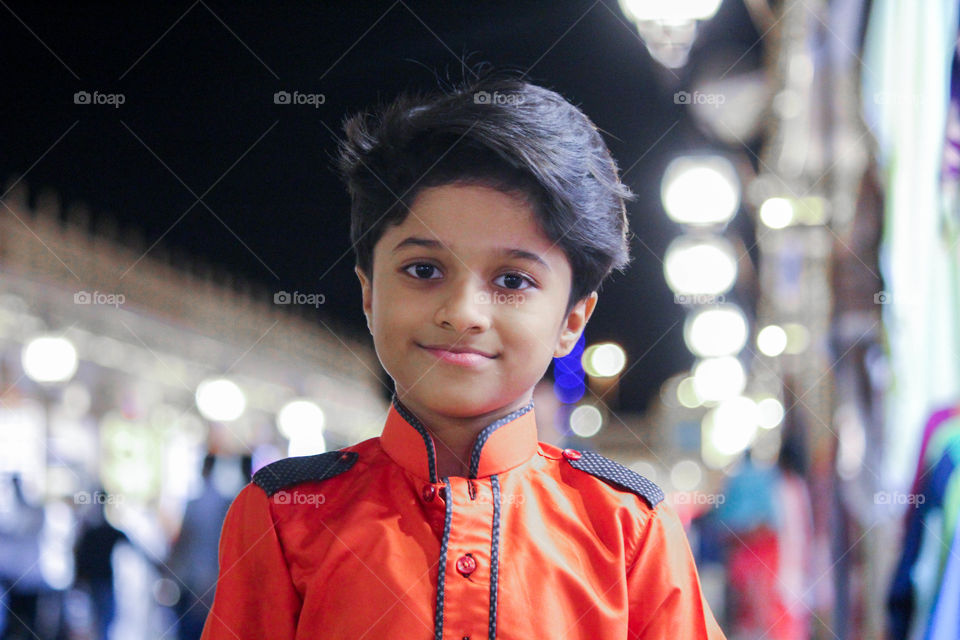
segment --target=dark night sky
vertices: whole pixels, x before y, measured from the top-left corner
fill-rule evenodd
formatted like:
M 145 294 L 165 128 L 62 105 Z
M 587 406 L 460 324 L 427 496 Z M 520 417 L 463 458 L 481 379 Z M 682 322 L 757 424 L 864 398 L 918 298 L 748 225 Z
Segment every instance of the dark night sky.
M 628 207 L 635 239 L 631 268 L 604 284 L 598 309 L 587 328 L 587 341 L 616 340 L 627 348 L 631 367 L 621 383 L 621 406 L 641 410 L 663 379 L 693 362 L 682 340 L 683 313 L 664 282 L 660 258 L 679 229 L 661 211 L 658 182 L 668 161 L 679 152 L 708 145 L 672 93 L 689 87 L 689 76 L 720 47 L 742 57 L 737 70 L 755 68 L 762 53 L 741 1 L 727 0 L 700 36 L 690 67 L 674 77 L 656 66 L 614 0 L 468 3 L 406 1 L 393 3 L 225 3 L 196 1 L 145 8 L 138 3 L 12 4 L 0 8 L 0 48 L 7 84 L 0 98 L 0 180 L 25 173 L 31 191 L 47 188 L 57 191 L 65 203 L 84 202 L 92 211 L 94 226 L 103 215 L 116 219 L 122 229 L 138 229 L 147 243 L 170 254 L 211 263 L 267 289 L 325 293 L 326 303 L 318 312 L 325 321 L 366 337 L 348 238 L 348 199 L 331 166 L 343 117 L 406 89 L 436 89 L 438 76 L 458 80 L 466 74 L 459 60 L 528 71 L 528 79 L 556 90 L 583 109 L 602 130 L 627 182 L 640 197 Z M 273 93 L 282 90 L 325 94 L 323 106 L 274 105 Z M 124 94 L 123 106 L 73 104 L 75 91 Z

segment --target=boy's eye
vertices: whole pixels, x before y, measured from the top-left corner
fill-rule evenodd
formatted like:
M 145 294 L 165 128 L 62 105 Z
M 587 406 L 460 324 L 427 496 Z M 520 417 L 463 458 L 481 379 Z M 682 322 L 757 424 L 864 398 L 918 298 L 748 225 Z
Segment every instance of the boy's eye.
M 432 276 L 440 277 L 440 272 L 434 265 L 427 263 L 417 263 L 405 267 L 404 270 L 412 276 L 418 279 L 436 279 Z
M 505 288 L 518 290 L 528 288 L 532 283 L 528 278 L 519 273 L 508 273 L 498 277 L 495 281 L 497 285 Z M 503 284 L 499 284 L 502 280 Z

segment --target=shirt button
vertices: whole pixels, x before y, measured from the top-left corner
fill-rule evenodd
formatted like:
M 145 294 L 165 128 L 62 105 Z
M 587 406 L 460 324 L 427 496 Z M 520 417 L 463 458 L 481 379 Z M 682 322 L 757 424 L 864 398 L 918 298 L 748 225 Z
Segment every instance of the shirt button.
M 469 554 L 465 554 L 458 559 L 456 565 L 458 571 L 465 577 L 469 575 L 477 569 L 477 562 L 473 556 Z
M 423 486 L 421 494 L 422 497 L 425 502 L 429 502 L 433 500 L 436 494 L 436 490 L 434 486 L 429 484 Z
M 563 457 L 569 460 L 579 460 L 582 456 L 581 452 L 577 451 L 578 450 L 568 448 L 563 450 L 562 453 Z

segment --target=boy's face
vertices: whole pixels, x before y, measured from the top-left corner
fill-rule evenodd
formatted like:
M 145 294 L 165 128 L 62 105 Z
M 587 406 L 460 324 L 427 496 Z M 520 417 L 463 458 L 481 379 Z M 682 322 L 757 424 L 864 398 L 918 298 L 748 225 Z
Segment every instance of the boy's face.
M 569 313 L 565 313 L 571 286 L 571 268 L 564 252 L 541 231 L 531 206 L 522 199 L 486 186 L 454 184 L 423 189 L 415 199 L 403 224 L 388 227 L 375 245 L 372 278 L 358 268 L 365 314 L 381 364 L 395 382 L 398 398 L 418 416 L 474 417 L 493 412 L 509 412 L 526 404 L 553 357 L 566 355 L 572 349 L 596 305 L 596 292 L 576 303 Z M 471 354 L 450 353 L 465 350 L 480 352 Z

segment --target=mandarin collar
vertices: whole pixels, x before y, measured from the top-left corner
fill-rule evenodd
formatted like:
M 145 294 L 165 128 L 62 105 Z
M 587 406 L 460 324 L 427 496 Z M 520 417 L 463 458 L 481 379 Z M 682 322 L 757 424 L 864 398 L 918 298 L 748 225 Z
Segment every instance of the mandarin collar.
M 478 434 L 472 447 L 468 473 L 470 478 L 482 478 L 505 472 L 527 461 L 537 450 L 538 441 L 535 415 L 532 402 L 485 426 Z M 394 395 L 386 419 L 380 441 L 383 448 L 390 457 L 401 466 L 418 477 L 434 482 L 439 482 L 436 471 L 436 450 L 433 436 L 419 420 Z

